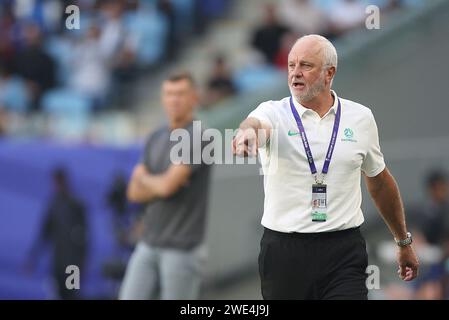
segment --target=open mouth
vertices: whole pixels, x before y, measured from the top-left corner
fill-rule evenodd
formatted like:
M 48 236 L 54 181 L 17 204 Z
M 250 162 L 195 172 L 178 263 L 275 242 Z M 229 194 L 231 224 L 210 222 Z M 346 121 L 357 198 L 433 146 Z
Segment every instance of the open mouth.
M 293 81 L 292 83 L 292 87 L 296 89 L 303 89 L 305 87 L 305 83 L 300 81 Z

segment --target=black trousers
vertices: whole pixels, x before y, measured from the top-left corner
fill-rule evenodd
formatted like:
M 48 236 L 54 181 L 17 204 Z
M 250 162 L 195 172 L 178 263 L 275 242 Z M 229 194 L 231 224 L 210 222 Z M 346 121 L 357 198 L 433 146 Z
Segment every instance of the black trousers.
M 358 228 L 332 232 L 316 233 L 282 233 L 265 228 L 261 243 L 261 248 L 259 256 L 259 267 L 262 295 L 264 299 L 339 299 L 366 300 L 368 291 L 366 287 L 366 270 L 368 261 L 365 241 Z

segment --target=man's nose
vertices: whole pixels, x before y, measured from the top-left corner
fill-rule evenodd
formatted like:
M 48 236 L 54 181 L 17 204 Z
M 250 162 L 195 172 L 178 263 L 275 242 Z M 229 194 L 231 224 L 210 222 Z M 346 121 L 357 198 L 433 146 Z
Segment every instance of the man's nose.
M 293 71 L 290 76 L 290 79 L 295 80 L 299 80 L 303 78 L 303 74 L 299 71 L 297 72 Z
M 295 66 L 295 67 L 291 72 L 291 76 L 297 78 L 299 78 L 303 76 L 301 68 L 299 66 Z

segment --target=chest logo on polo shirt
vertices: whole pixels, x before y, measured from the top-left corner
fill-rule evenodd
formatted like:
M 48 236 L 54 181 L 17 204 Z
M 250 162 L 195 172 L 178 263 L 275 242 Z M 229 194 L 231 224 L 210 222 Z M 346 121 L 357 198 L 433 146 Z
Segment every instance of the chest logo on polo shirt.
M 345 128 L 343 132 L 345 137 L 346 138 L 342 138 L 341 141 L 353 142 L 357 142 L 356 138 L 355 140 L 354 137 L 354 133 L 352 129 L 350 128 Z
M 288 132 L 288 136 L 295 136 L 300 134 L 300 132 L 296 132 L 289 130 Z
M 344 130 L 344 134 L 347 139 L 352 139 L 354 134 L 352 130 L 353 129 L 347 128 Z

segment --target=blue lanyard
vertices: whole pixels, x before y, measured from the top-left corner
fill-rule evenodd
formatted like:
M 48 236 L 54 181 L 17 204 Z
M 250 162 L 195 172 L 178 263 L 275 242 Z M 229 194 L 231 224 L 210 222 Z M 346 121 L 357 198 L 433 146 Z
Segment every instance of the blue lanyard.
M 317 171 L 313 157 L 303 124 L 299 115 L 293 103 L 293 99 L 294 98 L 290 97 L 290 107 L 297 124 L 303 144 L 308 161 L 311 172 L 314 176 L 317 181 L 316 173 L 317 175 Z M 327 174 L 336 142 L 337 138 L 340 121 L 341 113 L 341 104 L 338 98 L 338 106 L 336 114 L 331 138 L 326 155 L 322 171 L 323 175 Z

